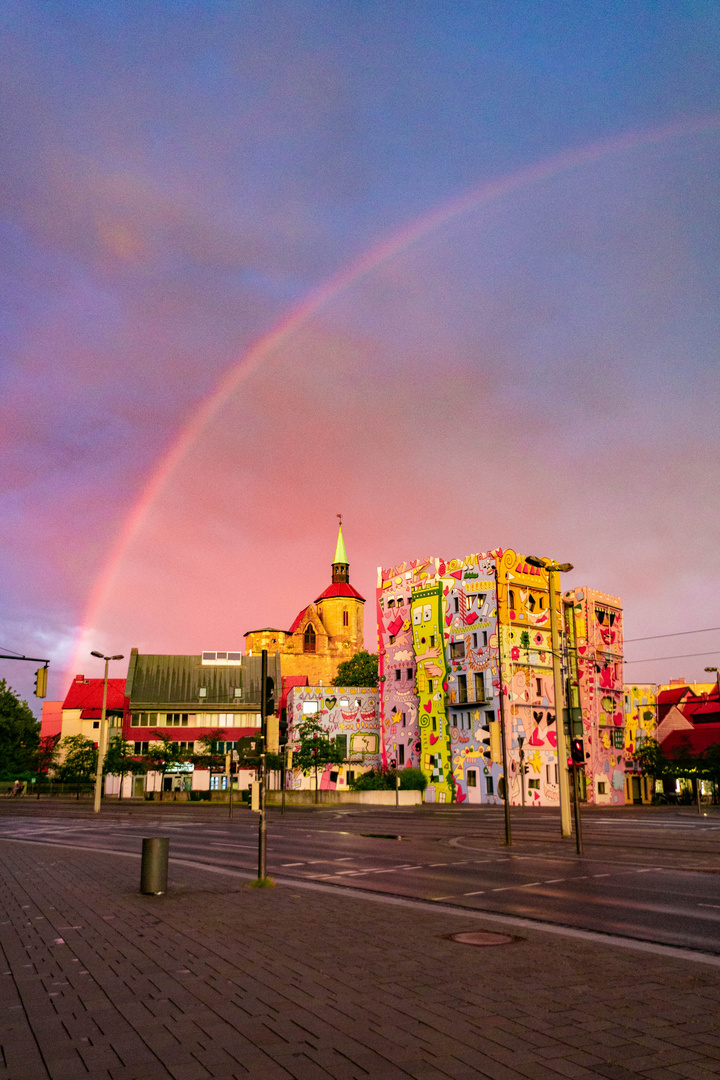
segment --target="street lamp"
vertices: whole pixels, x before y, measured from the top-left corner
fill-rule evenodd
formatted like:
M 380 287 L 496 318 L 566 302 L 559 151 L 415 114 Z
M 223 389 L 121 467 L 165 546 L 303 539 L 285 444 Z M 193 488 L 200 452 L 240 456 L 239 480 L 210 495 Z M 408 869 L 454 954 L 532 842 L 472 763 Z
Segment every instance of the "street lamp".
M 107 656 L 97 651 L 91 651 L 91 655 L 104 660 L 105 664 L 104 675 L 102 707 L 98 743 L 98 755 L 94 796 L 94 812 L 99 813 L 101 805 L 102 783 L 102 773 L 105 751 L 106 721 L 108 677 L 108 665 L 111 660 L 121 660 L 125 657 L 121 654 Z
M 563 690 L 559 632 L 557 618 L 557 600 L 559 593 L 559 574 L 574 569 L 571 563 L 558 563 L 541 557 L 527 556 L 525 562 L 546 571 L 548 576 L 554 696 L 556 719 L 556 734 L 559 771 L 559 796 L 561 816 L 561 835 L 569 838 L 572 834 L 567 766 L 567 750 L 563 714 Z

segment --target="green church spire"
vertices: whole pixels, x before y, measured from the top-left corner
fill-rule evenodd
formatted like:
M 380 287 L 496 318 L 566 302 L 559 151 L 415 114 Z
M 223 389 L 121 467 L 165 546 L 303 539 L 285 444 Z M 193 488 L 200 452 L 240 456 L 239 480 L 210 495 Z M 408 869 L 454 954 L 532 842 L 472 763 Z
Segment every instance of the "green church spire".
M 348 562 L 346 555 L 342 531 L 342 524 L 340 522 L 335 555 L 333 560 L 333 564 L 347 564 Z

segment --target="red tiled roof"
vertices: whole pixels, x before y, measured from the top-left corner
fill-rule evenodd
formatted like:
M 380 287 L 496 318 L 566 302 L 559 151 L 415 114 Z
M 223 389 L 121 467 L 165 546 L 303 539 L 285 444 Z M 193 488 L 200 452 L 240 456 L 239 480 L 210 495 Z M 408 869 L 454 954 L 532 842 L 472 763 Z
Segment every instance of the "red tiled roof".
M 288 632 L 289 634 L 293 634 L 300 624 L 307 610 L 310 605 L 308 605 L 299 612 L 291 626 Z
M 85 719 L 95 719 L 100 717 L 102 709 L 103 686 L 104 680 L 100 678 L 79 681 L 75 678 L 63 703 L 63 709 L 82 709 L 81 717 Z M 108 679 L 107 710 L 123 711 L 125 703 L 125 691 L 126 679 Z
M 671 732 L 662 743 L 662 750 L 671 756 L 673 751 L 682 744 L 688 743 L 695 753 L 701 753 L 714 744 L 720 744 L 720 723 L 707 723 L 695 729 Z
M 323 599 L 341 597 L 353 598 L 365 603 L 365 599 L 348 583 L 333 583 L 316 599 L 316 603 Z

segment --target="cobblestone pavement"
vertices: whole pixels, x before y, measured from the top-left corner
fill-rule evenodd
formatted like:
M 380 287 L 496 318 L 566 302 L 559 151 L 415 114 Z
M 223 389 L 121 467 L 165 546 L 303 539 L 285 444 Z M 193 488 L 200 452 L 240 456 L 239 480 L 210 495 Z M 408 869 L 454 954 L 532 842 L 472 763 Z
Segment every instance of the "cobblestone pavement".
M 0 842 L 0 985 L 3 1019 L 0 1076 L 16 1080 L 139 1080 L 220 1078 L 378 1080 L 464 1080 L 481 1076 L 499 1080 L 581 1080 L 592 1077 L 702 1080 L 720 1074 L 720 968 L 527 930 L 512 944 L 481 949 L 450 941 L 443 935 L 486 927 L 482 915 L 388 905 L 352 894 L 315 892 L 284 886 L 256 891 L 236 879 L 171 865 L 171 888 L 164 898 L 139 895 L 139 859 L 16 842 Z

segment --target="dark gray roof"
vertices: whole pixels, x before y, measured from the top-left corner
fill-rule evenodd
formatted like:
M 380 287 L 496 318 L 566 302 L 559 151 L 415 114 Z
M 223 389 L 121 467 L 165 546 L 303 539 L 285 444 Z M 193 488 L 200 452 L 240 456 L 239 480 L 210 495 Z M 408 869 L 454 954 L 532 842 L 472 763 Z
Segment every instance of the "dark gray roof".
M 204 706 L 219 705 L 258 709 L 260 704 L 261 656 L 243 657 L 241 665 L 202 665 L 201 655 L 139 654 L 137 650 L 132 649 L 125 692 L 130 701 L 131 707 L 170 706 L 192 712 Z M 268 675 L 274 679 L 276 697 L 280 687 L 280 663 L 278 654 L 268 655 Z M 235 697 L 235 688 L 242 688 L 242 697 Z M 206 688 L 206 696 L 199 695 L 200 688 Z

